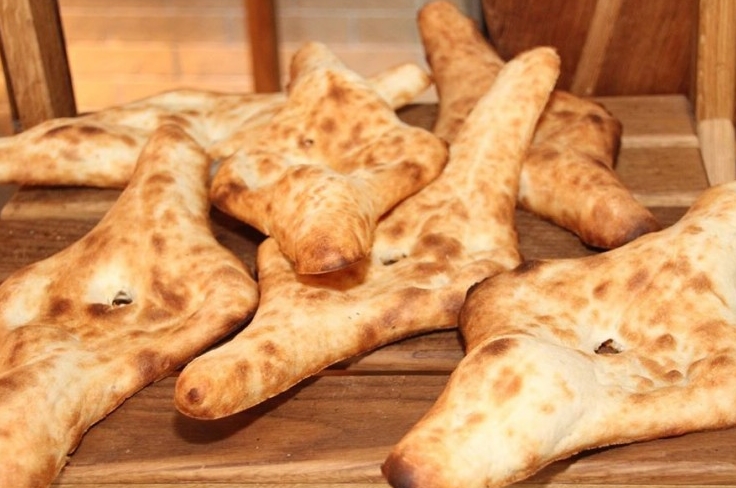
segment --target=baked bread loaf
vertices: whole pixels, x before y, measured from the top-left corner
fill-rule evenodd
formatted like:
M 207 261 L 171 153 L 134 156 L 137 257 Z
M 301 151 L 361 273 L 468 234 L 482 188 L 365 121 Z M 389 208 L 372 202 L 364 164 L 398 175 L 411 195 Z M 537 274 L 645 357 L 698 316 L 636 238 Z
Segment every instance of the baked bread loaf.
M 467 356 L 461 361 L 435 405 L 396 446 L 383 468 L 393 486 L 403 488 L 500 487 L 522 480 L 552 462 L 591 448 L 678 435 L 693 431 L 736 426 L 736 295 L 733 284 L 736 267 L 733 257 L 736 222 L 736 182 L 706 190 L 679 222 L 661 231 L 646 235 L 617 249 L 584 258 L 526 262 L 513 271 L 498 274 L 472 288 L 461 311 L 459 326 L 467 345 Z
M 363 78 L 349 69 L 322 43 L 310 42 L 301 47 L 292 58 L 288 100 L 264 127 L 251 135 L 251 142 L 223 161 L 213 179 L 210 195 L 214 206 L 274 238 L 299 274 L 317 274 L 344 268 L 366 257 L 370 252 L 376 224 L 379 218 L 399 202 L 423 187 L 440 173 L 447 160 L 446 144 L 428 131 L 403 123 L 384 98 Z
M 523 164 L 519 192 L 519 206 L 574 232 L 586 245 L 603 249 L 615 248 L 644 234 L 659 229 L 660 225 L 650 211 L 636 200 L 629 190 L 621 183 L 613 169 L 618 153 L 622 128 L 620 122 L 598 104 L 557 90 L 551 98 L 538 126 L 533 143 Z M 427 4 L 420 10 L 417 20 L 421 37 L 439 97 L 438 115 L 433 132 L 451 143 L 465 118 L 479 98 L 493 82 L 504 62 L 480 32 L 473 20 L 463 15 L 452 2 L 438 0 Z
M 209 229 L 209 205 L 206 186 L 209 160 L 201 147 L 175 125 L 158 128 L 144 148 L 129 185 L 98 225 L 79 241 L 55 255 L 15 272 L 0 285 L 0 453 L 0 487 L 33 488 L 48 486 L 66 463 L 67 455 L 76 448 L 86 430 L 143 387 L 164 376 L 239 327 L 253 315 L 259 297 L 256 283 L 240 259 L 218 243 Z
M 403 63 L 384 70 L 366 79 L 367 84 L 393 109 L 398 109 L 408 104 L 432 85 L 432 80 L 426 70 L 413 63 Z M 214 143 L 208 148 L 208 152 L 214 160 L 223 160 L 230 156 L 243 147 L 253 145 L 258 136 L 258 128 L 263 126 L 270 121 L 274 111 L 282 106 L 286 100 L 286 93 L 279 93 L 280 103 L 272 110 L 262 111 L 250 118 L 229 135 Z
M 534 127 L 559 74 L 559 59 L 552 49 L 542 48 L 521 55 L 507 64 L 486 96 L 481 98 L 450 149 L 449 162 L 441 175 L 419 192 L 400 203 L 378 224 L 371 256 L 347 268 L 329 274 L 299 276 L 273 238 L 265 240 L 258 249 L 257 262 L 261 301 L 253 321 L 229 342 L 195 359 L 184 368 L 176 382 L 175 405 L 181 412 L 193 417 L 211 419 L 236 413 L 280 393 L 330 365 L 400 339 L 431 330 L 456 327 L 458 312 L 468 288 L 484 278 L 519 265 L 520 259 L 514 220 L 520 162 L 531 140 Z

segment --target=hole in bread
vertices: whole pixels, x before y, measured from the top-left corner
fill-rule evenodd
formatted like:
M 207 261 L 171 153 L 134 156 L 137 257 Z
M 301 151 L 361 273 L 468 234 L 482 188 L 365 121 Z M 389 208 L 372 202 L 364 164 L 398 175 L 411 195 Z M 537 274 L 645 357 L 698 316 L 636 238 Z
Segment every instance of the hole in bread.
M 113 307 L 118 307 L 127 305 L 131 304 L 133 300 L 131 295 L 125 291 L 118 291 L 114 298 L 113 298 L 111 303 Z
M 595 354 L 617 354 L 623 351 L 623 346 L 622 346 L 612 339 L 609 338 L 600 344 L 595 350 Z
M 299 143 L 301 147 L 306 148 L 310 147 L 314 144 L 314 140 L 310 138 L 302 138 Z
M 386 266 L 394 264 L 399 261 L 407 257 L 406 253 L 402 253 L 396 252 L 398 253 L 393 253 L 382 255 L 380 258 L 381 263 Z

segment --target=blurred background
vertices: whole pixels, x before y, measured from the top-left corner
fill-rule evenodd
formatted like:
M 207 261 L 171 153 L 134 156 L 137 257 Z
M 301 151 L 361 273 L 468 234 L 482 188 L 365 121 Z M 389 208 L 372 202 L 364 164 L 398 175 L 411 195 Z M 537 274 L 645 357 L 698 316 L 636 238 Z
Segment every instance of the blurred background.
M 60 9 L 78 110 L 84 112 L 126 102 L 173 88 L 189 87 L 228 91 L 252 91 L 253 87 L 247 31 L 247 22 L 243 0 L 59 0 Z M 425 62 L 416 26 L 416 13 L 426 0 L 281 0 L 276 3 L 283 75 L 291 54 L 303 41 L 312 40 L 324 42 L 351 68 L 367 76 L 404 61 Z M 456 0 L 456 4 L 475 18 L 480 19 L 480 2 Z M 5 132 L 10 131 L 8 106 L 5 98 L 0 105 L 0 114 Z M 433 92 L 424 96 L 431 100 Z

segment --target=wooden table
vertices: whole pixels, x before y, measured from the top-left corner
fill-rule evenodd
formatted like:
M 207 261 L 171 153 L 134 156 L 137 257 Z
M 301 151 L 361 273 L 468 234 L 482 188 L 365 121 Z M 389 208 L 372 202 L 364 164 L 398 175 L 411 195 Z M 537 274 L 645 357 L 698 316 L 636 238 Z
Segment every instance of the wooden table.
M 218 421 L 197 421 L 179 414 L 172 405 L 174 377 L 146 387 L 88 432 L 54 485 L 61 487 L 218 487 L 361 487 L 386 485 L 378 468 L 391 448 L 433 403 L 462 354 L 456 331 L 442 331 L 400 342 L 337 366 L 248 411 Z M 624 136 L 617 171 L 633 191 L 667 225 L 677 220 L 707 184 L 689 103 L 681 96 L 599 99 L 624 122 Z M 643 485 L 736 486 L 736 428 L 599 450 L 554 464 L 521 484 L 532 485 L 632 486 Z M 119 194 L 111 190 L 21 189 L 4 209 L 0 221 L 0 279 L 5 279 L 13 270 L 59 251 L 89 231 Z M 569 233 L 520 210 L 516 213 L 522 251 L 526 258 L 552 258 L 593 254 Z M 219 239 L 251 265 L 260 236 L 245 226 L 213 211 L 214 228 Z M 406 121 L 429 127 L 435 114 L 433 106 L 414 106 L 400 112 Z

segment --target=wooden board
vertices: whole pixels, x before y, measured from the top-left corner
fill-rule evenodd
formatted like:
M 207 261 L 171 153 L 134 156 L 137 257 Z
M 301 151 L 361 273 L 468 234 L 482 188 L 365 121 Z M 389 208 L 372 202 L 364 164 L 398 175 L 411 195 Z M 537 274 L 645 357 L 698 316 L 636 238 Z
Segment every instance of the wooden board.
M 379 468 L 392 446 L 435 401 L 464 352 L 456 330 L 448 330 L 408 339 L 340 363 L 253 409 L 216 421 L 198 421 L 181 415 L 173 408 L 173 376 L 145 388 L 88 431 L 54 485 L 63 488 L 119 487 L 158 488 L 310 487 L 355 488 L 386 486 Z M 679 220 L 694 198 L 707 186 L 686 104 L 680 96 L 603 100 L 624 122 L 626 136 L 617 168 L 623 179 L 649 206 L 664 226 Z M 736 486 L 736 428 L 683 436 L 587 452 L 553 464 L 521 484 L 527 486 L 558 486 L 613 487 L 685 485 Z M 58 252 L 88 232 L 118 195 L 118 191 L 71 188 L 65 189 L 25 189 L 16 195 L 0 220 L 0 281 L 17 269 Z M 519 209 L 516 216 L 522 254 L 529 260 L 587 256 L 597 252 L 582 245 L 574 235 Z M 212 218 L 216 238 L 252 267 L 261 234 L 213 209 Z M 431 126 L 436 107 L 408 107 L 401 115 L 417 125 Z

